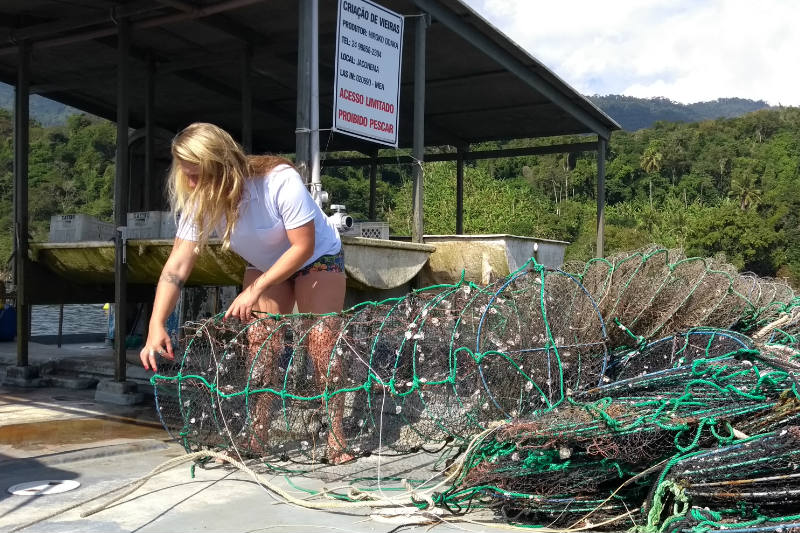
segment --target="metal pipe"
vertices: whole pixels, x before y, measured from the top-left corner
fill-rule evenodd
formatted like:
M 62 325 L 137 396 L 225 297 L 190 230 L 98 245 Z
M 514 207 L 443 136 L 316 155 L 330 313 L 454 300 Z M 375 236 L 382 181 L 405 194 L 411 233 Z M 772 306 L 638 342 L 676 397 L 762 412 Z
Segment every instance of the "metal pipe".
M 319 25 L 319 12 L 318 0 L 310 0 L 309 11 L 309 33 L 308 37 L 310 46 L 310 66 L 309 137 L 311 190 L 313 198 L 320 207 L 326 202 L 325 194 L 322 190 L 320 171 L 319 118 Z
M 369 179 L 369 203 L 368 218 L 370 221 L 374 221 L 376 217 L 376 202 L 377 184 L 378 150 L 376 149 L 372 158 L 370 158 Z
M 604 257 L 604 225 L 605 195 L 605 161 L 607 145 L 607 138 L 599 137 L 597 143 L 597 168 L 598 172 L 597 181 L 597 220 L 596 243 L 596 257 L 600 258 Z
M 127 221 L 129 179 L 130 170 L 129 165 L 128 129 L 129 125 L 129 78 L 130 24 L 125 18 L 118 23 L 118 63 L 117 86 L 117 144 L 116 149 L 114 222 L 117 229 L 115 247 L 115 364 L 114 381 L 121 382 L 126 381 L 127 291 L 127 267 L 125 259 L 125 228 Z
M 14 154 L 14 250 L 15 264 L 14 275 L 16 290 L 17 322 L 16 334 L 17 340 L 17 366 L 23 367 L 28 365 L 28 343 L 30 335 L 30 306 L 28 301 L 27 276 L 28 236 L 28 166 L 29 144 L 29 74 L 31 46 L 28 42 L 23 41 L 18 46 L 19 59 L 17 73 L 17 83 L 15 89 Z
M 423 243 L 424 230 L 423 213 L 424 189 L 424 176 L 422 164 L 424 159 L 425 95 L 426 67 L 426 33 L 429 20 L 426 14 L 417 18 L 415 30 L 414 65 L 414 80 L 413 143 L 412 153 L 414 160 L 413 172 L 412 215 L 412 242 Z
M 308 31 L 307 13 L 309 9 L 308 0 L 298 0 L 298 43 L 297 66 L 296 137 L 295 163 L 305 182 L 309 184 L 309 132 L 310 126 L 308 101 L 310 89 L 310 57 L 308 49 L 307 37 Z

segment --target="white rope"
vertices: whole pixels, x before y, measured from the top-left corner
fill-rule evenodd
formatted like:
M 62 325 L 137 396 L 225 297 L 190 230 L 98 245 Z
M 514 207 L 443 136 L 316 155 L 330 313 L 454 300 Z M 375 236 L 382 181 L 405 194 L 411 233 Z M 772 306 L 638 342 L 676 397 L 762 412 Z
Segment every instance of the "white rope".
M 797 322 L 800 318 L 800 308 L 796 308 L 790 313 L 782 313 L 781 317 L 764 327 L 752 336 L 753 340 L 758 340 L 789 322 Z

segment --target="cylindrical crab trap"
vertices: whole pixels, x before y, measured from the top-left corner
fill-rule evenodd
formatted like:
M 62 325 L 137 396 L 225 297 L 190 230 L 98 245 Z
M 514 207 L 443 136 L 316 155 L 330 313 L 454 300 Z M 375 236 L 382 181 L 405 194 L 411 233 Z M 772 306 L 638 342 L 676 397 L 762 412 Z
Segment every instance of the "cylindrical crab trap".
M 453 466 L 447 486 L 431 495 L 431 501 L 456 514 L 475 507 L 492 507 L 508 521 L 557 527 L 590 526 L 616 530 L 646 522 L 654 533 L 667 521 L 685 529 L 711 522 L 693 518 L 697 504 L 721 513 L 712 524 L 756 516 L 786 524 L 793 495 L 768 495 L 775 484 L 755 482 L 752 498 L 735 503 L 740 516 L 722 494 L 731 487 L 713 484 L 788 475 L 789 462 L 762 461 L 749 475 L 725 455 L 725 468 L 693 454 L 733 448 L 746 441 L 751 459 L 773 451 L 781 435 L 794 434 L 800 412 L 796 381 L 800 303 L 786 284 L 737 273 L 728 265 L 687 258 L 660 249 L 568 266 L 564 270 L 541 267 L 535 261 L 485 287 L 463 282 L 414 291 L 405 297 L 364 303 L 335 315 L 260 315 L 247 325 L 217 317 L 184 326 L 183 354 L 153 377 L 158 411 L 167 431 L 190 451 L 208 447 L 278 465 L 290 461 L 293 469 L 372 455 L 442 452 Z M 684 485 L 680 505 L 664 495 L 670 483 L 690 483 L 685 464 L 696 465 L 690 485 Z

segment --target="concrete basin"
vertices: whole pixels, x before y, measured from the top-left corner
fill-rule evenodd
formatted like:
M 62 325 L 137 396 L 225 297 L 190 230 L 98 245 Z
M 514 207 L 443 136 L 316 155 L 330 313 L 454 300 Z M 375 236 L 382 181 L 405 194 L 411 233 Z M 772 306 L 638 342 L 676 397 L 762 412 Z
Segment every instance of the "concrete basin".
M 409 282 L 413 277 L 417 275 L 428 260 L 429 256 L 436 250 L 436 246 L 425 244 L 358 237 L 342 237 L 345 257 L 345 267 L 348 278 L 348 285 L 355 287 L 371 288 L 385 290 L 397 288 Z
M 113 242 L 98 242 L 88 241 L 68 243 L 30 243 L 31 259 L 41 264 L 51 271 L 70 281 L 83 284 L 114 284 L 114 264 L 115 250 Z M 213 238 L 199 258 L 186 285 L 240 285 L 246 263 L 235 253 L 221 251 L 221 241 Z M 127 241 L 128 283 L 156 284 L 164 264 L 172 249 L 173 239 L 132 239 Z
M 432 253 L 427 264 L 420 274 L 420 282 L 424 285 L 443 283 L 454 283 L 461 279 L 463 270 L 466 280 L 485 285 L 496 279 L 506 276 L 519 268 L 533 256 L 542 265 L 556 268 L 562 266 L 566 247 L 569 242 L 503 234 L 491 234 L 487 235 L 424 235 L 424 242 L 436 245 L 436 251 Z
M 342 237 L 348 284 L 358 288 L 391 289 L 404 285 L 416 275 L 436 248 L 430 245 L 357 237 Z M 49 243 L 31 243 L 31 259 L 66 280 L 81 284 L 114 284 L 114 242 L 99 242 Z M 194 269 L 186 284 L 190 286 L 207 285 L 241 285 L 245 263 L 236 253 L 221 250 L 221 240 L 213 238 L 198 259 Z M 155 284 L 172 247 L 173 239 L 130 239 L 127 246 L 128 283 Z

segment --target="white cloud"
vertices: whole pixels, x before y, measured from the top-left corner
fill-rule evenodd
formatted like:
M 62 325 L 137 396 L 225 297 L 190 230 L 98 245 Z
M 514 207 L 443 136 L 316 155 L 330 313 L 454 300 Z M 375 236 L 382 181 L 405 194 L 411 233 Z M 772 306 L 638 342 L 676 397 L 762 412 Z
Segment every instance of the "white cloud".
M 661 96 L 687 103 L 725 97 L 738 97 L 765 100 L 771 104 L 800 105 L 800 31 L 795 30 L 800 18 L 800 2 L 789 0 L 614 0 L 607 2 L 577 0 L 549 3 L 532 0 L 464 0 L 470 6 L 583 94 L 622 94 L 644 97 Z

